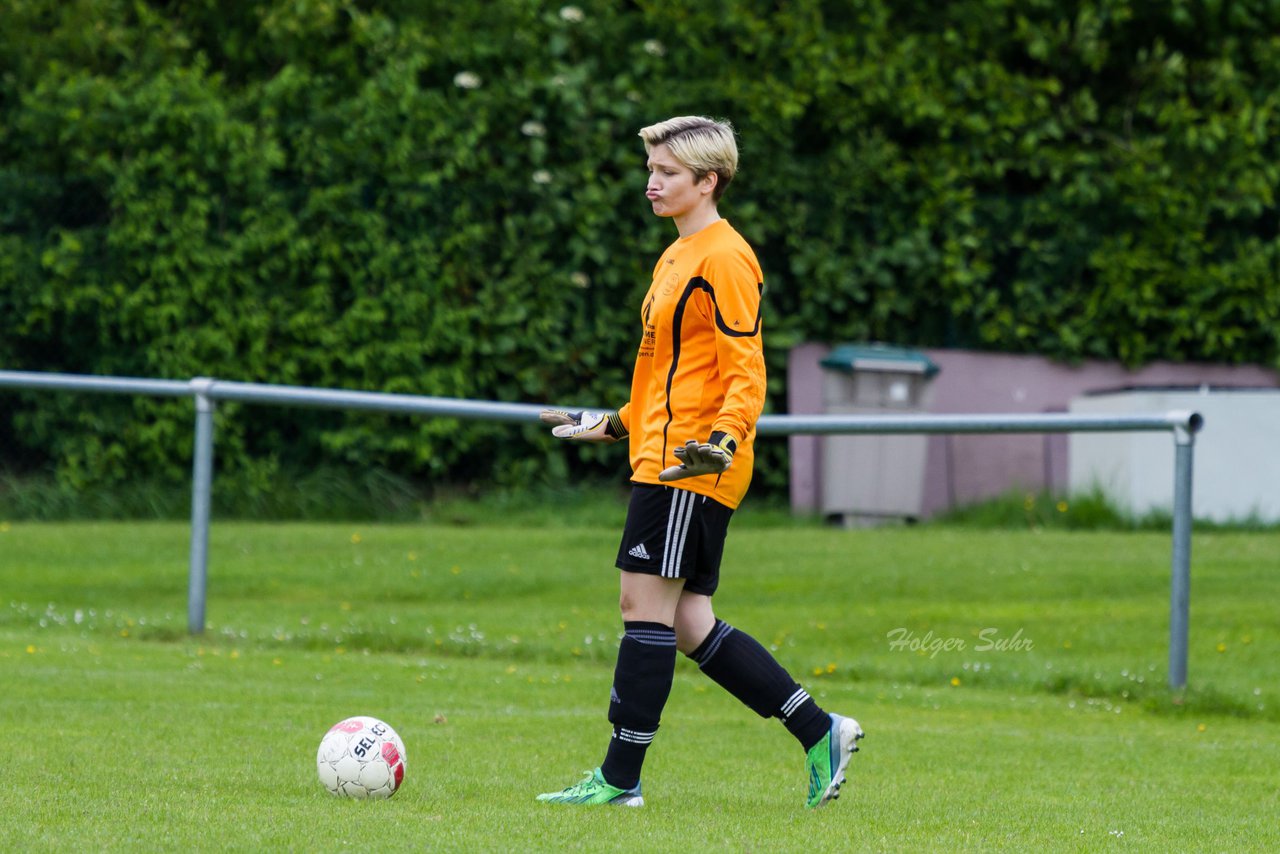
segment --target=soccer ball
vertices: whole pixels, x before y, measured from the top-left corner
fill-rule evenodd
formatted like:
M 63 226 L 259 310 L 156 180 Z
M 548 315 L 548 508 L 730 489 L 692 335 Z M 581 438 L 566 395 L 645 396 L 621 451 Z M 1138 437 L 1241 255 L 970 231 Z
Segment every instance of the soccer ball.
M 394 730 L 383 721 L 367 716 L 354 716 L 335 724 L 322 739 L 317 755 L 317 768 L 320 781 L 335 796 L 360 799 L 385 799 L 393 795 L 399 788 L 404 778 L 407 756 L 403 742 Z

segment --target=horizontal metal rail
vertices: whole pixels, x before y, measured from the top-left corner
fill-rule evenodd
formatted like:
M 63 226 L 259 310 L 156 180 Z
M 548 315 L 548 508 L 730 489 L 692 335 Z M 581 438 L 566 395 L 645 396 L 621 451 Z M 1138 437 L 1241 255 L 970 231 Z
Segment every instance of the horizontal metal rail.
M 323 389 L 210 380 L 205 394 L 212 399 L 254 404 L 312 408 L 353 409 L 507 422 L 537 421 L 539 412 L 545 407 L 532 404 L 507 403 L 399 394 Z
M 195 398 L 196 412 L 188 614 L 189 631 L 195 635 L 204 631 L 207 578 L 208 537 L 213 465 L 213 415 L 217 401 L 295 407 L 368 410 L 416 415 L 510 422 L 536 422 L 543 406 L 539 405 L 225 381 L 202 377 L 185 381 L 13 371 L 0 371 L 0 388 Z M 1185 687 L 1187 675 L 1192 507 L 1191 500 L 1194 436 L 1203 426 L 1203 417 L 1192 411 L 1173 411 L 1160 414 L 1106 415 L 1041 414 L 845 415 L 765 415 L 757 421 L 759 435 L 914 434 L 984 434 L 1073 432 L 1171 432 L 1175 440 L 1172 570 L 1171 575 L 1169 685 L 1176 690 Z
M 75 391 L 132 395 L 157 396 L 185 396 L 193 394 L 189 381 L 163 380 L 51 373 L 8 371 L 0 370 L 0 387 L 20 389 Z
M 840 414 L 763 416 L 756 427 L 761 435 L 790 434 L 906 434 L 939 433 L 962 434 L 989 433 L 1106 432 L 1198 432 L 1204 420 L 1197 412 L 1172 411 L 1161 414 L 1109 415 L 1031 414 L 847 415 Z
M 177 397 L 202 395 L 212 400 L 292 407 L 371 410 L 406 414 L 513 422 L 534 422 L 545 405 L 496 402 L 413 395 L 240 382 L 200 378 L 185 381 L 8 371 L 0 371 L 0 387 Z M 1161 414 L 1107 415 L 1075 415 L 1067 413 L 1025 414 L 843 415 L 839 414 L 763 415 L 756 426 L 759 435 L 817 434 L 1037 433 L 1054 432 L 1166 432 L 1182 430 L 1194 433 L 1204 424 L 1198 412 L 1173 411 Z

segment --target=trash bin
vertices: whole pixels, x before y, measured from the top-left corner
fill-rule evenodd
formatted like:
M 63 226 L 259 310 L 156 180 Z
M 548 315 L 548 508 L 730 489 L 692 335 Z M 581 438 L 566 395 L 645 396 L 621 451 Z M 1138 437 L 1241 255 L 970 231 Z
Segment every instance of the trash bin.
M 824 436 L 822 446 L 820 511 L 828 518 L 848 525 L 870 524 L 893 519 L 915 520 L 921 516 L 924 485 L 924 472 L 928 436 L 923 434 L 887 435 L 864 434 Z M 851 344 L 836 347 L 820 363 L 823 369 L 823 400 L 825 413 L 871 415 L 923 413 L 927 411 L 932 380 L 940 368 L 922 352 L 876 344 Z

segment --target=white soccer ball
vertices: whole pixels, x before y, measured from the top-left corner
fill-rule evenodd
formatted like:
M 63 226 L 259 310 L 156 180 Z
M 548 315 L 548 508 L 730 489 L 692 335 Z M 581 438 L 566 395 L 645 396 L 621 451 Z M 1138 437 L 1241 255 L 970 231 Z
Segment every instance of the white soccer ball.
M 317 768 L 320 781 L 335 796 L 360 799 L 383 799 L 392 796 L 403 782 L 407 759 L 405 747 L 397 733 L 383 721 L 367 716 L 354 716 L 335 724 L 322 739 L 317 755 Z

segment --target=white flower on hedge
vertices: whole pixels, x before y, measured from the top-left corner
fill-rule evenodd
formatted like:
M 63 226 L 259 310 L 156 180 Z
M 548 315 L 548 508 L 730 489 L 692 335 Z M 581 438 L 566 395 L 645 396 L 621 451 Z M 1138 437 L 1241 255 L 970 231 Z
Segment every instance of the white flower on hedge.
M 568 78 L 562 74 L 557 74 L 551 78 L 552 85 L 560 88 L 565 87 L 568 83 Z
M 534 120 L 523 122 L 520 129 L 522 134 L 529 137 L 543 137 L 546 133 L 546 128 L 542 123 Z
M 475 89 L 480 87 L 482 82 L 478 75 L 469 71 L 461 71 L 454 76 L 453 81 L 454 85 L 463 89 Z
M 576 6 L 568 5 L 561 8 L 559 13 L 561 18 L 566 21 L 572 23 L 578 23 L 584 20 L 584 13 L 582 9 Z
M 581 271 L 577 271 L 572 273 L 570 278 L 573 285 L 580 288 L 587 288 L 590 284 L 590 279 L 588 275 Z
M 541 169 L 536 171 L 532 175 L 532 180 L 535 184 L 544 185 L 551 183 L 552 179 L 552 174 L 547 170 Z
M 664 45 L 659 41 L 655 39 L 649 39 L 644 42 L 643 48 L 647 54 L 658 57 L 664 56 L 666 51 Z

